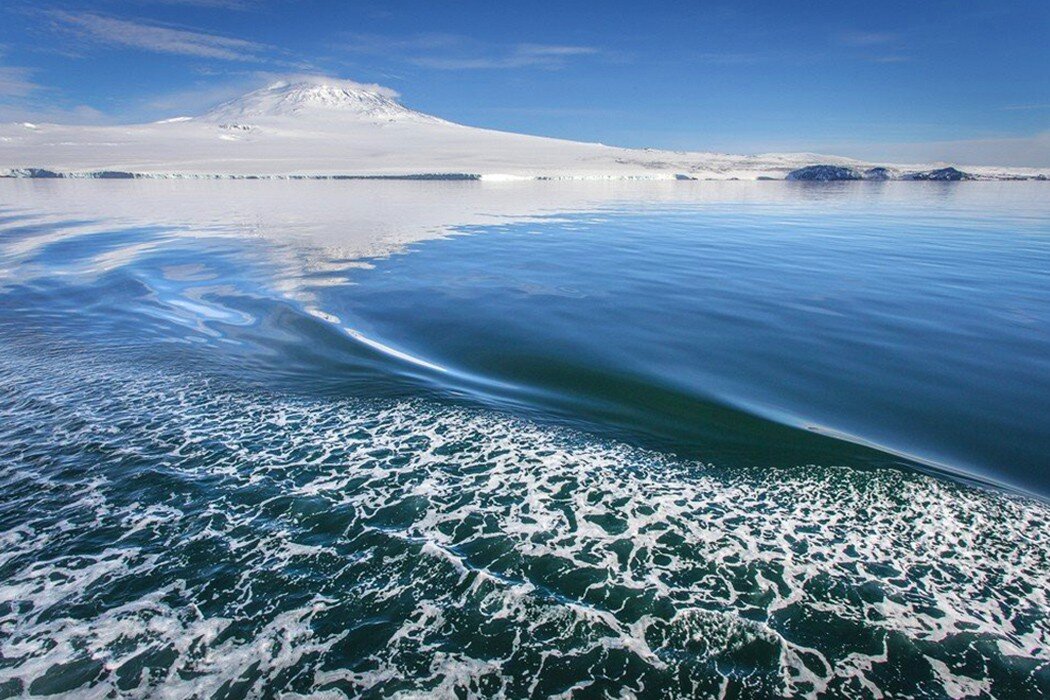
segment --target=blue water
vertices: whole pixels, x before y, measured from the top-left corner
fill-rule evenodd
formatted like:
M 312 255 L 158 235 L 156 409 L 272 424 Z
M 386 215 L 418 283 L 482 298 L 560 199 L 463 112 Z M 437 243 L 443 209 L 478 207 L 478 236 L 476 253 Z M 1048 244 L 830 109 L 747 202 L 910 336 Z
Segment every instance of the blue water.
M 732 206 L 695 210 L 569 216 L 557 222 L 512 225 L 462 238 L 423 245 L 355 277 L 360 287 L 352 294 L 339 294 L 326 306 L 388 341 L 439 364 L 502 385 L 483 392 L 493 402 L 515 398 L 540 415 L 554 414 L 594 431 L 650 441 L 665 449 L 722 462 L 788 465 L 845 449 L 842 444 L 823 444 L 796 429 L 836 433 L 986 479 L 1050 494 L 1050 423 L 1050 231 L 1047 219 L 965 220 L 947 213 L 916 221 L 913 212 L 790 213 Z
M 0 187 L 0 695 L 60 693 L 239 697 L 288 693 L 552 696 L 989 695 L 1020 698 L 1050 691 L 1050 508 L 1050 192 L 1043 183 L 676 183 L 613 188 L 552 183 L 495 187 L 481 183 L 19 183 Z

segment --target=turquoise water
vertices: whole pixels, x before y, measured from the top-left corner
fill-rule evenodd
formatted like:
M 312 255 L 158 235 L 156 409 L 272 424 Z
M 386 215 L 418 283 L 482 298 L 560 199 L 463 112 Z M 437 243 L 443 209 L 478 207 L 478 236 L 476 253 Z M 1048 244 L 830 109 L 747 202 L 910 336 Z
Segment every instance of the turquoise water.
M 1019 698 L 1049 692 L 1050 422 L 1050 198 L 1043 183 L 672 183 L 658 186 L 486 185 L 480 183 L 0 183 L 0 693 L 228 697 L 286 694 L 580 697 L 977 695 Z

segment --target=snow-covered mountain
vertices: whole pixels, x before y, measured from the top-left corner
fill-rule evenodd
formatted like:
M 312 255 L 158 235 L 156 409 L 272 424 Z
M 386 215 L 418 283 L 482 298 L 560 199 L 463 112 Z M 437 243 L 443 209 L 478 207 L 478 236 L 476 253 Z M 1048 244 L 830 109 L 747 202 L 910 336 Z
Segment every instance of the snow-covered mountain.
M 315 124 L 320 121 L 339 122 L 349 120 L 358 120 L 376 124 L 390 122 L 443 123 L 440 119 L 409 109 L 397 101 L 395 93 L 379 86 L 366 86 L 350 83 L 328 83 L 280 81 L 220 105 L 200 116 L 199 120 L 219 123 L 301 121 Z
M 780 179 L 802 167 L 820 164 L 858 171 L 885 165 L 838 157 L 802 153 L 788 154 L 739 155 L 622 148 L 462 126 L 404 107 L 391 89 L 332 79 L 308 78 L 278 82 L 230 101 L 196 117 L 178 117 L 149 124 L 105 127 L 23 123 L 0 125 L 0 173 L 17 176 L 116 177 L 418 177 L 498 179 Z M 965 168 L 977 177 L 1034 177 L 1040 174 L 1031 168 Z M 946 164 L 894 165 L 891 172 L 904 173 L 935 169 Z

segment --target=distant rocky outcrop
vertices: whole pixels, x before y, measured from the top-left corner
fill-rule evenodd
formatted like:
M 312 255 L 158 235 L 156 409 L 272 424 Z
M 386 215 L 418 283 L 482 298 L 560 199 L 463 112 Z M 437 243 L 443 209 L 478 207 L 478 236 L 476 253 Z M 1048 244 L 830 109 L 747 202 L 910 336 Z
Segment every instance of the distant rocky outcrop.
M 929 181 L 956 181 L 973 180 L 977 178 L 973 175 L 959 170 L 953 167 L 948 167 L 939 169 L 905 174 L 902 178 L 906 180 Z
M 124 171 L 118 171 L 105 170 L 101 171 L 97 171 L 87 174 L 86 177 L 94 179 L 135 179 L 135 175 L 136 174 Z
M 62 178 L 63 174 L 50 170 L 41 168 L 29 167 L 27 168 L 18 168 L 10 170 L 5 177 L 20 178 Z
M 864 171 L 864 179 L 869 180 L 881 181 L 890 180 L 895 178 L 895 173 L 889 169 L 884 167 L 874 167 Z
M 786 176 L 786 180 L 801 181 L 814 181 L 819 182 L 863 180 L 863 174 L 854 168 L 823 164 L 818 164 L 797 169 L 792 171 Z
M 979 178 L 971 174 L 952 167 L 900 174 L 896 171 L 881 166 L 873 167 L 863 171 L 850 167 L 825 164 L 817 164 L 793 170 L 786 176 L 786 180 L 823 182 L 864 180 L 883 181 L 897 179 L 919 181 L 955 181 L 974 180 Z
M 30 167 L 13 169 L 5 173 L 0 173 L 0 177 L 19 178 L 33 178 L 86 179 L 134 179 L 138 176 L 133 173 L 124 171 L 104 170 L 70 174 L 42 168 Z

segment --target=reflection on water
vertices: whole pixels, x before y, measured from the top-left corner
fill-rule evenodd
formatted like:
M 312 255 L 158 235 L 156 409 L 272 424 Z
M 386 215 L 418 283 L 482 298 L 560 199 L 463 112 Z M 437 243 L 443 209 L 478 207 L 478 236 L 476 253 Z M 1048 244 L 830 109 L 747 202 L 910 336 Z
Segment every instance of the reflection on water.
M 1041 183 L 866 183 L 818 188 L 796 183 L 157 183 L 0 182 L 0 532 L 0 692 L 236 696 L 248 693 L 595 695 L 927 694 L 1024 696 L 1046 691 L 1050 531 L 1043 501 L 948 480 L 947 473 L 1047 494 L 1050 397 L 1050 208 Z

